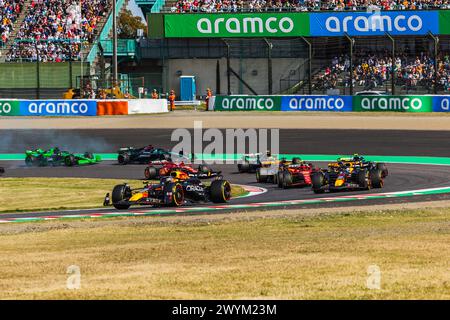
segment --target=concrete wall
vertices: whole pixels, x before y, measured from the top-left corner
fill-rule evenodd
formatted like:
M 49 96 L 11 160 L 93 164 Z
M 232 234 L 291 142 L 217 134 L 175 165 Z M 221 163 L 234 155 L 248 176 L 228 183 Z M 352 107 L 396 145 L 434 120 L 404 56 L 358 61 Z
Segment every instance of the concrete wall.
M 196 76 L 197 96 L 204 96 L 208 87 L 212 89 L 214 94 L 216 94 L 216 67 L 217 59 L 171 59 L 166 61 L 163 78 L 163 82 L 165 86 L 165 92 L 174 89 L 177 95 L 180 94 L 179 75 L 191 75 Z M 259 94 L 268 94 L 268 63 L 267 59 L 231 59 L 231 67 L 237 73 Z M 280 79 L 288 76 L 291 70 L 295 70 L 305 61 L 300 58 L 278 58 L 272 60 L 272 68 L 273 94 L 280 93 Z M 227 94 L 227 69 L 226 58 L 219 59 L 220 65 L 220 85 L 222 94 Z M 231 88 L 232 94 L 252 94 L 233 74 L 231 77 Z

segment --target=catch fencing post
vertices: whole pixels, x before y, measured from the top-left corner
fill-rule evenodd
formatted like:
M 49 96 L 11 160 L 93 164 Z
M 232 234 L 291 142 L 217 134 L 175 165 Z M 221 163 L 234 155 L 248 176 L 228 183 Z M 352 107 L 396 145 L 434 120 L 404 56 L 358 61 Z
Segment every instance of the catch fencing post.
M 434 43 L 434 94 L 437 94 L 438 76 L 438 61 L 437 63 L 438 56 L 439 38 L 431 33 L 430 31 L 429 34 L 432 39 L 433 39 Z
M 69 79 L 70 87 L 71 88 L 73 89 L 73 77 L 72 60 L 72 43 L 70 39 L 69 41 L 69 73 L 70 81 Z
M 308 41 L 305 37 L 301 37 L 301 38 L 308 46 L 308 58 L 309 62 L 308 67 L 308 77 L 309 87 L 308 85 L 309 95 L 313 94 L 312 93 L 312 43 Z
M 350 44 L 350 96 L 353 96 L 353 49 L 355 42 L 356 41 L 352 38 L 346 33 L 345 32 L 345 37 L 349 40 Z
M 39 51 L 36 39 L 34 42 L 35 46 L 36 53 L 37 59 L 37 70 L 36 74 L 37 80 L 37 90 L 36 95 L 37 99 L 40 99 L 40 60 Z
M 221 94 L 221 90 L 220 75 L 220 62 L 221 61 L 217 60 L 216 65 L 216 94 Z
M 394 95 L 395 95 L 395 39 L 388 33 L 386 33 L 386 34 L 391 41 L 392 45 L 391 56 L 392 61 L 391 70 L 391 94 Z
M 272 52 L 273 44 L 270 42 L 265 38 L 264 39 L 264 40 L 268 46 L 268 92 L 270 96 L 273 92 L 272 73 Z
M 231 95 L 231 82 L 230 65 L 230 45 L 224 40 L 222 40 L 225 44 L 227 47 L 227 94 L 230 95 Z

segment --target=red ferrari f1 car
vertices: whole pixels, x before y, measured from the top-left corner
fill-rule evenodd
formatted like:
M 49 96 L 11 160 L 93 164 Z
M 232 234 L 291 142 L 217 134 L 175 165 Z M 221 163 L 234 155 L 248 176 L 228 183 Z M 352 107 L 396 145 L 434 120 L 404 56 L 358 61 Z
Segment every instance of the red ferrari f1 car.
M 288 162 L 281 163 L 279 168 L 278 175 L 278 186 L 282 188 L 299 187 L 309 186 L 312 184 L 311 177 L 312 173 L 317 170 L 311 163 L 307 163 L 301 160 L 296 158 L 296 161 Z
M 158 179 L 162 177 L 169 176 L 174 171 L 181 171 L 187 174 L 192 177 L 196 177 L 200 179 L 216 177 L 222 173 L 219 171 L 214 171 L 207 166 L 202 164 L 195 168 L 190 164 L 186 164 L 183 162 L 180 163 L 168 162 L 163 163 L 160 167 L 151 162 L 144 170 L 144 174 L 146 179 L 151 180 Z

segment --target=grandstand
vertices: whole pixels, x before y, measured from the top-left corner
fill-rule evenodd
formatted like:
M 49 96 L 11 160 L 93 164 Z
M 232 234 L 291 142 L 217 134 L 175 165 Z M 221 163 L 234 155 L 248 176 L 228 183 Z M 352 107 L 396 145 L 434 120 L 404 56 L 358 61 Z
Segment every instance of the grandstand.
M 2 18 L 2 40 L 0 44 L 0 68 L 2 72 L 0 76 L 0 97 L 11 97 L 28 98 L 40 96 L 47 97 L 61 98 L 62 92 L 79 83 L 81 73 L 88 76 L 98 59 L 95 55 L 93 59 L 88 59 L 91 51 L 96 45 L 101 31 L 105 29 L 106 22 L 111 15 L 111 0 L 87 0 L 73 1 L 51 0 L 0 0 L 0 4 L 4 4 L 0 12 Z
M 25 0 L 0 0 L 0 48 L 3 48 L 10 38 L 15 38 L 16 33 L 14 26 L 17 21 L 23 20 L 25 14 L 23 11 Z

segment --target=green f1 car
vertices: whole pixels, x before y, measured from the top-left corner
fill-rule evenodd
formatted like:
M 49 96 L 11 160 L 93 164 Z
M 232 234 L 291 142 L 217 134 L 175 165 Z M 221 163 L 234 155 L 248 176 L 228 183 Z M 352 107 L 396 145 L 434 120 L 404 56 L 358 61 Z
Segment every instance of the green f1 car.
M 58 148 L 52 148 L 48 150 L 39 149 L 33 150 L 27 150 L 25 153 L 25 164 L 28 166 L 37 166 L 41 167 L 48 166 L 60 166 L 64 165 L 69 167 L 77 165 L 85 165 L 96 164 L 102 161 L 100 155 L 94 155 L 90 152 L 86 152 L 82 155 L 76 155 L 71 153 L 67 151 L 62 151 Z

